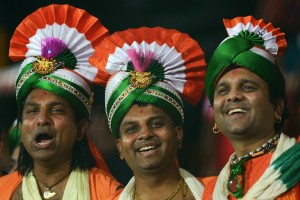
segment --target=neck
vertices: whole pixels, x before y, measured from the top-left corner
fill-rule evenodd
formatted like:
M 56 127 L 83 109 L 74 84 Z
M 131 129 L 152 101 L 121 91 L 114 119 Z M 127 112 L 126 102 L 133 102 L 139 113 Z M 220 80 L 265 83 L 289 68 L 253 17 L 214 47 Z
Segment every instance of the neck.
M 35 165 L 33 171 L 33 173 L 37 180 L 41 182 L 46 186 L 50 186 L 54 184 L 58 181 L 64 177 L 68 176 L 71 172 L 71 170 L 70 166 L 66 166 L 64 165 L 55 167 L 57 168 L 42 167 L 44 166 Z
M 252 151 L 253 151 L 261 146 L 277 134 L 275 132 L 274 130 L 266 134 L 262 135 L 262 137 L 256 138 L 248 138 L 244 140 L 239 140 L 231 141 L 233 146 L 235 150 L 236 155 L 239 157 L 239 156 L 243 156 Z
M 170 170 L 163 173 L 149 174 L 138 174 L 136 173 L 134 174 L 135 178 L 135 185 L 136 191 L 139 197 L 144 200 L 149 199 L 156 199 L 158 194 L 163 197 L 167 197 L 175 190 L 178 185 L 181 178 L 178 167 L 176 167 L 176 170 Z

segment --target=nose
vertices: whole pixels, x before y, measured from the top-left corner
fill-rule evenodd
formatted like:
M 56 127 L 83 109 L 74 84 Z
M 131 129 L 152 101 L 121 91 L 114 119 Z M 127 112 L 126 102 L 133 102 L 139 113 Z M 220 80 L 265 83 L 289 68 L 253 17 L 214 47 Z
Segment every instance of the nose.
M 41 109 L 38 115 L 37 124 L 37 125 L 42 126 L 48 125 L 52 122 L 51 121 L 49 114 L 46 110 L 47 109 Z
M 240 90 L 233 88 L 232 88 L 228 94 L 227 99 L 228 102 L 238 102 L 243 100 L 244 98 L 243 94 Z
M 150 128 L 146 126 L 147 127 L 143 127 L 140 131 L 140 133 L 138 139 L 140 140 L 144 139 L 148 139 L 152 137 L 153 137 L 153 133 L 151 129 L 152 128 Z

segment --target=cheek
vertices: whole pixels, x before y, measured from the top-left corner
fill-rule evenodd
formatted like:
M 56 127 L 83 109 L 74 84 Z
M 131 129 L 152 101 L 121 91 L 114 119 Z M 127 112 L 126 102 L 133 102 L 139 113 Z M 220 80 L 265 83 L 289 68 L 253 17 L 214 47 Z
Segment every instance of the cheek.
M 65 125 L 61 125 L 63 126 L 56 127 L 56 132 L 61 134 L 63 139 L 63 140 L 68 141 L 68 140 L 70 141 L 74 141 L 74 143 L 77 138 L 77 135 L 80 134 L 78 129 L 77 126 L 71 125 L 67 126 Z
M 130 147 L 133 143 L 134 139 L 131 137 L 123 137 L 121 141 L 120 142 L 121 146 L 129 148 L 127 147 Z
M 221 109 L 223 104 L 223 99 L 219 98 L 215 98 L 217 99 L 214 99 L 213 106 L 214 114 L 218 113 L 218 111 L 219 113 Z
M 28 141 L 31 134 L 32 130 L 33 132 L 33 127 L 28 123 L 27 122 L 25 119 L 22 123 L 21 128 L 21 138 L 20 136 L 21 141 L 23 141 L 27 139 Z
M 134 145 L 135 137 L 129 135 L 124 137 L 120 140 L 119 144 L 121 148 L 120 148 L 122 153 L 124 154 L 122 155 L 126 154 L 130 154 L 131 150 L 132 150 Z

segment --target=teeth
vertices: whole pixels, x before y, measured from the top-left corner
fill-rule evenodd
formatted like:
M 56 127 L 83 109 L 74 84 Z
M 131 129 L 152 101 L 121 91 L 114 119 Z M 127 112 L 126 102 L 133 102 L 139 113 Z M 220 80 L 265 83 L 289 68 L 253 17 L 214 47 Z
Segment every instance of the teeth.
M 229 115 L 231 115 L 231 114 L 239 112 L 240 114 L 240 112 L 245 113 L 246 111 L 246 110 L 239 108 L 235 108 L 237 109 L 233 109 L 228 112 Z
M 150 146 L 148 146 L 140 148 L 139 151 L 141 152 L 142 151 L 146 151 L 151 150 L 156 148 L 156 146 L 154 145 Z

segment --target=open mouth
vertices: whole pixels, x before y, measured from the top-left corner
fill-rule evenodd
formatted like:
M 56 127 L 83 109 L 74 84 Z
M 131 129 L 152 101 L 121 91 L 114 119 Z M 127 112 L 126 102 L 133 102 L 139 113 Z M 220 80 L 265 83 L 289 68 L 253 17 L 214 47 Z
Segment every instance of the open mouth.
M 235 109 L 230 109 L 227 113 L 228 115 L 232 115 L 238 113 L 244 113 L 248 112 L 244 109 L 240 108 L 233 108 Z
M 144 146 L 138 149 L 137 151 L 140 152 L 145 152 L 157 149 L 159 146 L 160 145 L 152 144 L 150 145 Z
M 46 133 L 41 133 L 37 135 L 35 139 L 35 142 L 38 144 L 46 144 L 50 143 L 53 139 L 53 137 Z

